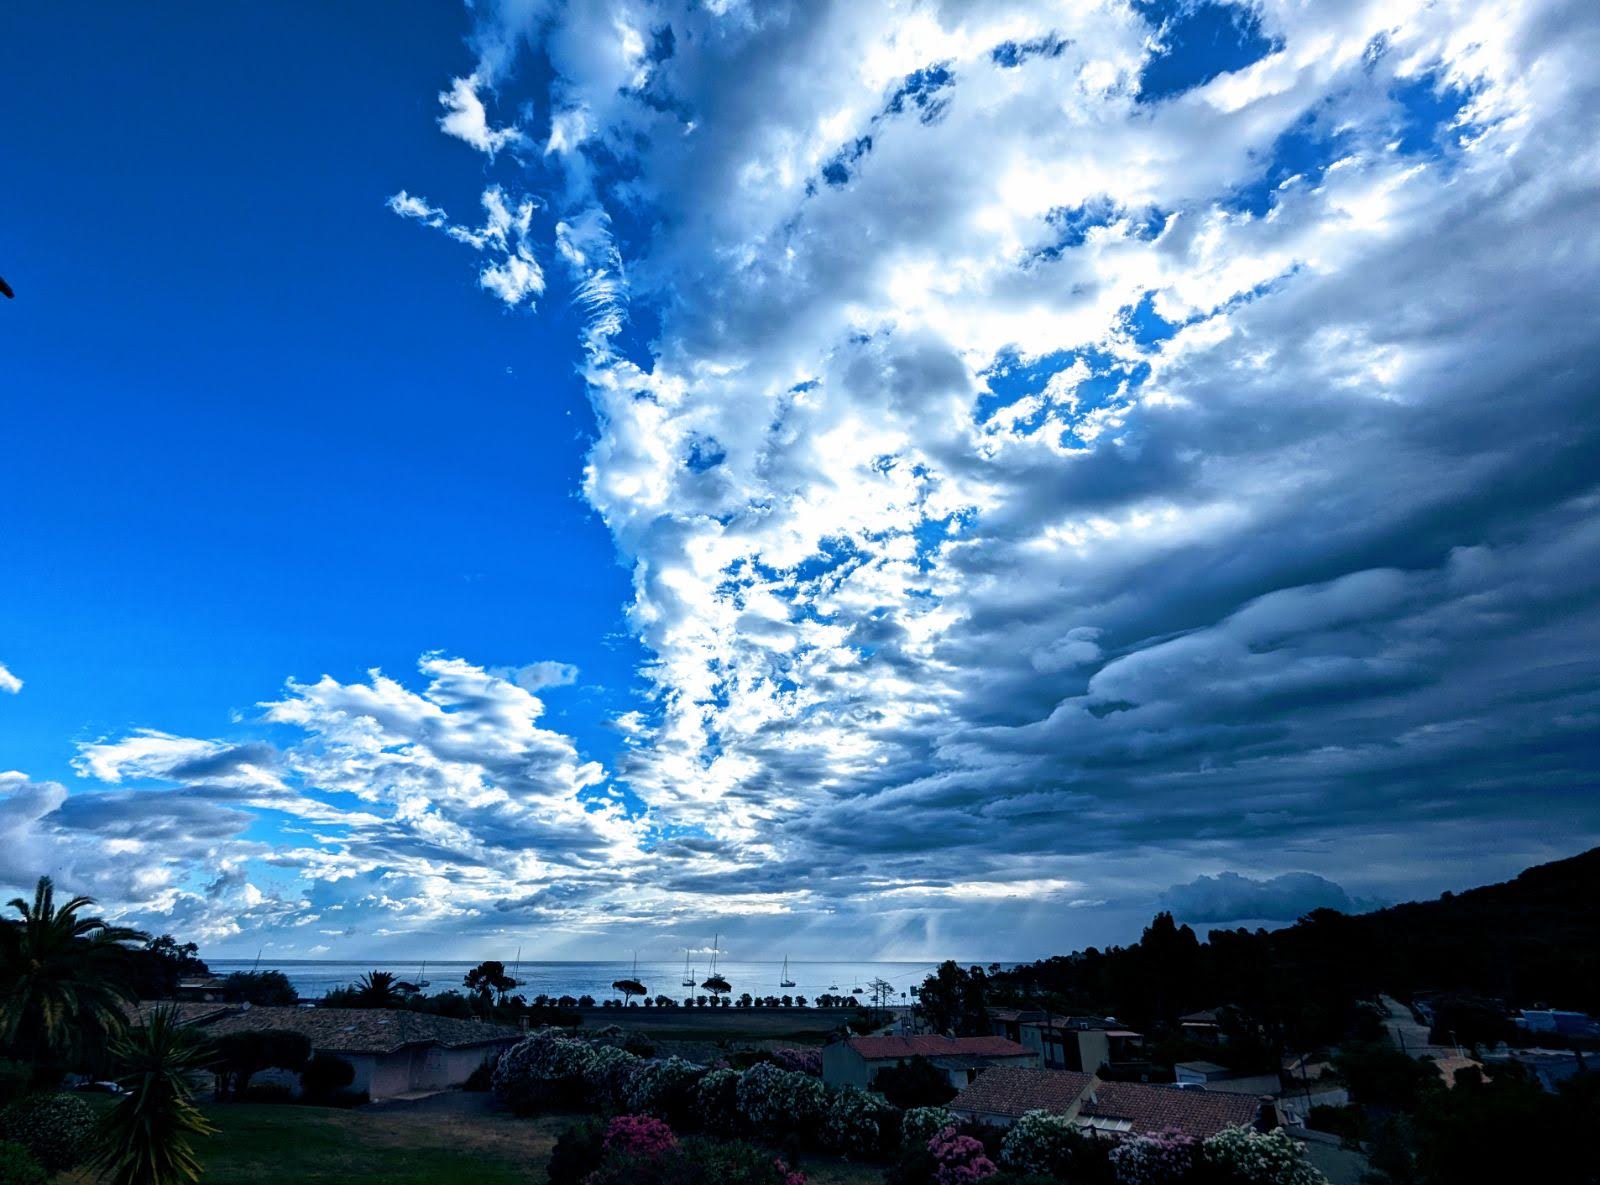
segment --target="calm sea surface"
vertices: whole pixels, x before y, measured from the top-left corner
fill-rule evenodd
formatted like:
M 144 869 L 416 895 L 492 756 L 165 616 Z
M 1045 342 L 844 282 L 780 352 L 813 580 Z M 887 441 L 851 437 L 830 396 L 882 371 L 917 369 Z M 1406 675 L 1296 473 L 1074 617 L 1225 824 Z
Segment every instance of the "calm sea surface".
M 790 961 L 788 978 L 796 982 L 794 988 L 781 988 L 782 963 L 721 959 L 717 969 L 731 983 L 734 997 L 746 991 L 755 996 L 802 995 L 812 999 L 823 993 L 848 994 L 857 986 L 868 992 L 874 977 L 893 984 L 896 1000 L 909 987 L 920 984 L 937 963 Z M 413 983 L 422 975 L 433 993 L 461 987 L 463 976 L 477 961 L 399 962 L 380 960 L 364 961 L 276 960 L 207 960 L 215 975 L 254 968 L 283 971 L 303 997 L 318 998 L 332 988 L 349 985 L 371 970 L 385 970 Z M 635 977 L 633 961 L 553 962 L 523 961 L 518 967 L 507 959 L 506 968 L 520 983 L 519 991 L 530 999 L 539 995 L 592 995 L 598 1000 L 614 995 L 612 981 Z M 680 982 L 685 978 L 684 964 L 640 960 L 636 976 L 653 995 L 664 994 L 680 1000 L 692 991 Z M 703 982 L 710 971 L 704 959 L 695 965 L 695 982 Z M 703 994 L 697 986 L 692 993 Z

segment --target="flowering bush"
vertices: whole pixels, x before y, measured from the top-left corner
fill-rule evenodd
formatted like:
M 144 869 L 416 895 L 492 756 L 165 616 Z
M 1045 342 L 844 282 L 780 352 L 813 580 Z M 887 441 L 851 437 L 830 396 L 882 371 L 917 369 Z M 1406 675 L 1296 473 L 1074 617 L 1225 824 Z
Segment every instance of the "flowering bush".
M 934 1179 L 937 1185 L 968 1185 L 995 1175 L 999 1169 L 985 1153 L 982 1143 L 973 1137 L 962 1135 L 952 1126 L 938 1133 L 929 1141 L 928 1150 L 936 1164 Z
M 906 1110 L 901 1117 L 900 1135 L 902 1146 L 924 1148 L 934 1135 L 957 1123 L 954 1117 L 945 1107 L 919 1107 Z
M 53 1175 L 75 1166 L 84 1158 L 95 1127 L 94 1112 L 83 1099 L 64 1093 L 36 1093 L 17 1099 L 0 1112 L 0 1139 L 20 1144 L 48 1175 Z
M 677 1147 L 678 1142 L 670 1127 L 663 1122 L 650 1116 L 624 1115 L 612 1119 L 606 1129 L 602 1145 L 606 1151 L 650 1158 L 656 1158 Z
M 1173 1129 L 1168 1129 L 1154 1135 L 1134 1137 L 1123 1140 L 1109 1155 L 1118 1185 L 1168 1185 L 1185 1180 L 1193 1173 L 1199 1148 L 1197 1140 Z
M 773 1062 L 784 1070 L 807 1074 L 814 1077 L 822 1077 L 822 1061 L 820 1049 L 781 1048 L 773 1051 Z
M 597 1167 L 582 1179 L 582 1185 L 807 1185 L 803 1175 L 792 1170 L 768 1151 L 745 1142 L 694 1138 L 650 1151 L 633 1151 L 615 1145 L 603 1148 Z
M 895 1136 L 897 1111 L 872 1094 L 851 1085 L 832 1092 L 827 1101 L 827 1109 L 822 1127 L 822 1139 L 825 1145 L 843 1153 L 855 1155 L 871 1155 L 880 1152 Z
M 585 1076 L 595 1053 L 587 1043 L 546 1030 L 526 1037 L 502 1056 L 493 1074 L 493 1088 L 497 1098 L 519 1114 L 548 1105 L 574 1105 L 583 1102 L 587 1090 Z
M 696 1096 L 694 1087 L 706 1073 L 705 1068 L 680 1057 L 675 1056 L 660 1060 L 642 1062 L 636 1067 L 627 1085 L 626 1107 L 635 1114 L 649 1114 L 680 1127 L 700 1122 L 695 1111 Z
M 1214 1179 L 1227 1185 L 1327 1185 L 1327 1179 L 1306 1160 L 1302 1148 L 1281 1129 L 1266 1133 L 1244 1128 L 1230 1128 L 1204 1141 L 1199 1158 Z
M 713 1069 L 701 1078 L 695 1088 L 695 1105 L 701 1126 L 708 1131 L 724 1135 L 733 1135 L 739 1128 L 740 1112 L 738 1101 L 738 1092 L 742 1082 L 742 1074 L 730 1069 Z
M 1065 1116 L 1041 1110 L 1025 1113 L 1006 1133 L 999 1155 L 1001 1165 L 1017 1172 L 1066 1177 L 1075 1152 L 1083 1137 Z
M 807 1075 L 783 1070 L 772 1063 L 761 1063 L 745 1072 L 739 1082 L 736 1095 L 738 1110 L 742 1117 L 763 1134 L 815 1130 L 827 1108 L 826 1092 L 821 1082 Z
M 583 1080 L 590 1101 L 602 1110 L 619 1111 L 626 1109 L 633 1078 L 643 1064 L 640 1058 L 613 1044 L 591 1047 L 591 1055 L 583 1071 Z

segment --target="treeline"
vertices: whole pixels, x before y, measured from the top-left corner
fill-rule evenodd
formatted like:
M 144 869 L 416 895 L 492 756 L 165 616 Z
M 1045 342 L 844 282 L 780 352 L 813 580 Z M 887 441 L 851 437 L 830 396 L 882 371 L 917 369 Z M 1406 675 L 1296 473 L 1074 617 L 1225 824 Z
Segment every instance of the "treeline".
M 1270 1046 L 1304 1048 L 1371 1031 L 1375 1020 L 1364 1004 L 1384 992 L 1406 1000 L 1421 992 L 1467 993 L 1519 1006 L 1542 1004 L 1586 1011 L 1600 1010 L 1600 848 L 1575 857 L 1527 870 L 1512 881 L 1357 916 L 1322 909 L 1281 930 L 1213 930 L 1205 941 L 1165 912 L 1156 917 L 1137 942 L 1125 947 L 1093 948 L 1004 970 L 945 966 L 920 989 L 922 1007 L 937 1027 L 982 1032 L 984 1006 L 1000 1004 L 1115 1017 L 1147 1032 L 1172 1031 L 1181 1015 L 1229 1005 L 1245 1014 Z

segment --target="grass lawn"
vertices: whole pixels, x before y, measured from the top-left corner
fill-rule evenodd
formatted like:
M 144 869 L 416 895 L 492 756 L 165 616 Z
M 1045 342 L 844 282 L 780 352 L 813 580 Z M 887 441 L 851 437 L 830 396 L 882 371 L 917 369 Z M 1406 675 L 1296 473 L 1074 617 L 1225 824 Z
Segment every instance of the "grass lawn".
M 411 1110 L 340 1110 L 298 1106 L 241 1103 L 205 1107 L 218 1133 L 196 1142 L 204 1169 L 202 1185 L 496 1185 L 546 1182 L 545 1167 L 555 1140 L 574 1117 L 552 1114 L 523 1119 L 496 1112 Z M 813 1185 L 879 1185 L 882 1170 L 819 1157 L 802 1166 Z M 68 1175 L 62 1183 L 91 1185 L 87 1175 Z

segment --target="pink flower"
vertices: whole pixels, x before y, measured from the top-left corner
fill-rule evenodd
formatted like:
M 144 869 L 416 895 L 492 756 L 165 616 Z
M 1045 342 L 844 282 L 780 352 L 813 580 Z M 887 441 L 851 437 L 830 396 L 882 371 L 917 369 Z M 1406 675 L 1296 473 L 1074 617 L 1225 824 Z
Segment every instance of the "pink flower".
M 998 1167 L 986 1155 L 981 1142 L 969 1136 L 961 1135 L 954 1126 L 944 1129 L 929 1140 L 928 1149 L 938 1163 L 935 1178 L 937 1185 L 971 1185 L 998 1173 Z
M 661 1155 L 677 1146 L 676 1137 L 667 1124 L 651 1116 L 626 1115 L 613 1118 L 605 1130 L 604 1145 L 606 1149 L 653 1158 Z

